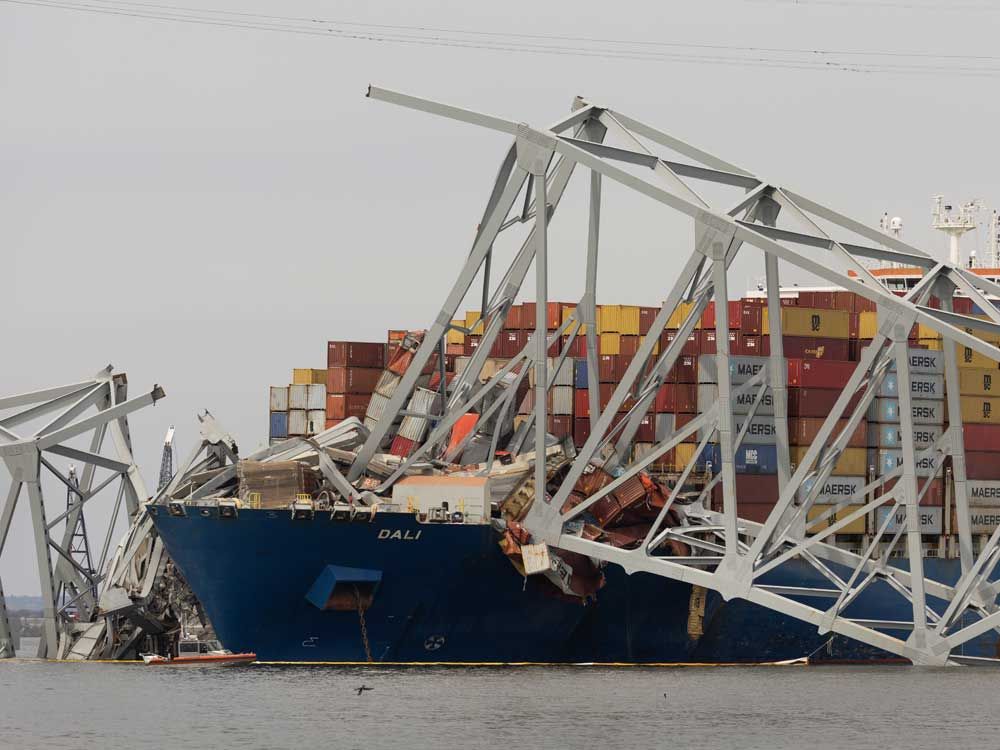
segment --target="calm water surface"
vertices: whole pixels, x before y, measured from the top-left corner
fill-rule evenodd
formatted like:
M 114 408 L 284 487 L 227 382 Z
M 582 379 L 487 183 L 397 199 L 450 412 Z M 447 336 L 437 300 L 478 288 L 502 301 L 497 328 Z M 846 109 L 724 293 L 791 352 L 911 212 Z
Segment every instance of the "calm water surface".
M 140 665 L 71 664 L 0 660 L 0 747 L 33 749 L 234 748 L 275 750 L 285 748 L 532 748 L 809 748 L 1000 748 L 999 671 L 987 668 L 831 667 L 604 668 L 593 667 L 453 668 L 347 668 L 255 665 L 207 668 L 147 668 Z M 373 688 L 358 696 L 361 684 Z

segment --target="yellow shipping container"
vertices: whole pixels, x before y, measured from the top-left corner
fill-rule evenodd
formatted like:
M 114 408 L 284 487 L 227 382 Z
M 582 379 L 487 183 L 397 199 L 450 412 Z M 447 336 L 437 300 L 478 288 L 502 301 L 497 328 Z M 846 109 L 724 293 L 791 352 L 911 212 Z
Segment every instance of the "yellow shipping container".
M 997 369 L 998 362 L 969 347 L 960 344 L 956 344 L 956 355 L 959 368 L 966 368 Z
M 610 333 L 622 333 L 622 305 L 601 305 L 597 307 L 596 314 L 597 329 L 599 334 Z
M 484 324 L 480 321 L 473 329 L 473 324 L 480 319 L 480 311 L 466 311 L 465 327 L 471 329 L 470 333 L 473 335 L 482 335 L 484 331 Z
M 449 330 L 447 334 L 446 341 L 449 344 L 464 344 L 465 336 L 461 331 Z M 458 319 L 452 320 L 452 324 L 464 328 L 466 324 L 465 320 Z
M 687 317 L 694 303 L 680 302 L 668 319 L 667 328 L 679 328 Z M 701 318 L 696 324 L 695 329 L 701 328 Z
M 691 443 L 682 443 L 673 448 L 674 458 L 674 471 L 681 472 L 693 459 L 698 445 Z
M 877 312 L 873 311 L 864 311 L 859 314 L 859 338 L 864 339 L 873 339 L 877 333 Z
M 783 334 L 787 336 L 797 336 L 820 337 L 843 339 L 849 338 L 850 328 L 850 313 L 846 311 L 814 308 L 782 307 L 781 313 L 782 317 L 781 321 Z M 762 334 L 769 334 L 769 324 L 768 307 L 763 307 L 762 312 Z
M 918 326 L 918 338 L 922 340 L 940 340 L 942 335 L 938 331 L 926 324 L 920 323 Z M 861 338 L 866 338 L 863 334 Z M 872 336 L 868 336 L 867 338 L 872 338 Z
M 621 307 L 621 317 L 620 319 L 621 327 L 619 332 L 625 335 L 640 335 L 640 306 L 626 305 L 621 306 Z
M 312 368 L 293 368 L 292 383 L 296 385 L 305 385 L 312 384 Z
M 315 369 L 315 368 L 311 370 L 312 380 L 311 379 L 312 384 L 321 384 L 325 385 L 327 382 L 327 369 Z
M 657 339 L 653 347 L 653 354 L 654 356 L 659 354 L 659 339 Z M 646 336 L 640 336 L 640 340 L 639 344 L 640 348 L 645 341 Z
M 867 467 L 866 448 L 847 448 L 842 453 L 833 469 L 833 475 L 840 476 L 865 476 Z M 797 468 L 808 449 L 808 446 L 791 446 L 790 451 L 790 458 L 793 465 L 793 471 Z
M 995 366 L 991 368 L 959 368 L 960 395 L 966 396 L 987 396 L 996 394 L 1000 395 L 1000 370 Z
M 610 354 L 617 355 L 621 353 L 620 342 L 621 333 L 601 333 L 599 343 L 599 354 Z
M 565 324 L 576 310 L 576 306 L 570 305 L 563 305 L 561 309 L 561 323 Z M 578 335 L 582 335 L 586 333 L 587 329 L 586 325 L 579 324 L 579 321 L 576 326 Z M 570 325 L 564 332 L 565 336 L 573 333 L 575 327 Z M 599 316 L 599 307 L 597 313 Z
M 961 396 L 961 403 L 962 421 L 967 424 L 1000 424 L 1000 398 L 983 396 Z M 973 445 L 966 448 L 974 449 Z
M 858 505 L 852 505 L 843 508 L 827 519 L 813 524 L 807 523 L 807 533 L 816 534 L 828 528 L 834 523 L 843 519 L 864 506 Z M 867 514 L 864 514 L 838 530 L 836 534 L 866 534 L 866 522 Z M 807 521 L 812 521 L 828 512 L 834 506 L 816 504 L 807 512 Z

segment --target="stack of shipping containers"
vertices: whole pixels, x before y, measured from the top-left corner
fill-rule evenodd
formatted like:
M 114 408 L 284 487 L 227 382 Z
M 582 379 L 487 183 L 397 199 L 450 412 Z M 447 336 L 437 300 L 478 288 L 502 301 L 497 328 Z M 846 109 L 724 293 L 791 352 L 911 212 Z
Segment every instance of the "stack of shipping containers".
M 782 290 L 783 349 L 787 367 L 790 458 L 793 473 L 839 397 L 862 352 L 876 334 L 877 316 L 871 302 L 848 291 Z M 271 439 L 315 432 L 354 415 L 373 426 L 409 362 L 403 331 L 395 330 L 382 342 L 328 342 L 326 370 L 296 370 L 292 385 L 270 389 Z M 582 326 L 570 344 L 570 330 L 549 350 L 552 358 L 569 342 L 568 358 L 552 383 L 548 403 L 549 432 L 582 446 L 590 435 L 589 384 L 596 380 L 603 410 L 648 332 L 659 308 L 628 305 L 602 305 L 597 307 L 596 330 L 599 352 L 596 372 L 587 371 L 585 335 Z M 987 535 L 1000 523 L 1000 396 L 993 395 L 1000 386 L 998 364 L 962 347 L 958 352 L 974 532 Z M 714 304 L 710 304 L 685 342 L 682 351 L 635 436 L 635 456 L 639 458 L 717 399 L 717 331 Z M 827 525 L 816 518 L 895 466 L 900 459 L 898 381 L 894 371 L 887 376 L 868 413 L 852 435 L 810 515 L 812 532 Z M 765 518 L 778 491 L 773 399 L 767 391 L 736 458 L 741 515 L 754 521 Z M 935 443 L 947 425 L 940 336 L 915 325 L 910 337 L 914 419 L 920 448 Z M 729 302 L 727 332 L 733 385 L 744 383 L 769 359 L 771 331 L 766 301 L 759 296 Z M 924 460 L 917 473 L 923 493 L 921 523 L 928 536 L 953 532 L 948 465 Z M 535 326 L 535 303 L 513 305 L 487 359 L 483 377 L 490 377 L 524 349 Z M 483 328 L 478 311 L 466 311 L 446 337 L 446 383 L 465 367 L 481 342 Z M 439 413 L 440 374 L 434 356 L 422 374 L 408 408 L 412 413 Z M 676 475 L 692 460 L 701 435 L 692 435 L 649 467 L 657 475 Z M 426 435 L 434 419 L 405 418 L 387 451 L 406 456 Z M 702 482 L 719 470 L 719 446 L 711 442 L 695 463 Z M 572 315 L 575 305 L 553 302 L 546 309 L 547 330 L 554 331 Z M 854 521 L 839 534 L 869 534 L 892 508 Z M 671 318 L 654 349 L 659 352 L 675 338 L 686 311 L 682 307 Z M 740 429 L 756 393 L 751 391 L 735 401 L 736 429 Z M 517 423 L 533 411 L 533 388 L 517 405 Z M 956 313 L 977 314 L 965 298 L 954 299 Z M 711 502 L 721 505 L 721 492 L 716 488 Z M 633 405 L 626 399 L 618 419 Z M 838 519 L 855 510 L 841 510 Z

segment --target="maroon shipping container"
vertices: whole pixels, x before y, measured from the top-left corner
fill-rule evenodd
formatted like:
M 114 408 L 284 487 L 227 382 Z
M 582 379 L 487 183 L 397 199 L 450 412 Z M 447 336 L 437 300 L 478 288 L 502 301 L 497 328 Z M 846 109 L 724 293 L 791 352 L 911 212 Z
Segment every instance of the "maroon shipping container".
M 574 420 L 573 436 L 575 445 L 579 447 L 583 445 L 589 437 L 590 433 L 590 419 L 586 417 L 577 417 Z
M 849 339 L 838 339 L 823 337 L 783 336 L 783 342 L 784 356 L 790 358 L 835 360 L 848 361 L 850 357 Z M 760 337 L 760 350 L 756 353 L 762 356 L 770 355 L 770 335 Z M 754 352 L 744 352 L 749 354 Z
M 636 442 L 644 442 L 651 443 L 655 442 L 655 421 L 652 415 L 648 414 L 643 416 L 634 438 Z
M 742 322 L 742 310 L 743 302 L 740 300 L 733 300 L 728 302 L 728 327 L 731 329 L 740 329 Z M 701 327 L 711 329 L 717 328 L 716 322 L 717 318 L 715 310 L 715 302 L 711 301 L 707 306 L 701 317 Z
M 640 307 L 639 328 L 640 335 L 645 336 L 649 331 L 660 309 L 656 307 Z
M 927 480 L 923 478 L 918 478 L 917 482 L 918 486 L 918 497 L 922 491 L 923 495 L 920 500 L 920 506 L 927 506 L 940 507 L 944 505 L 945 484 L 945 480 L 940 478 L 932 480 L 930 485 L 924 492 L 924 485 Z M 875 496 L 880 496 L 888 492 L 899 480 L 899 478 L 888 481 L 875 491 Z M 897 502 L 902 503 L 902 496 L 897 496 Z
M 671 402 L 675 413 L 685 413 L 694 414 L 698 412 L 697 403 L 697 398 L 698 388 L 697 384 L 680 383 L 676 384 L 668 384 L 672 392 Z
M 831 413 L 835 404 L 841 393 L 840 389 L 800 388 L 788 388 L 788 415 L 794 417 L 826 417 Z M 861 393 L 853 395 L 846 408 L 845 413 L 849 413 L 857 404 L 861 397 Z
M 600 406 L 602 413 L 606 408 L 617 386 L 615 383 L 601 383 L 599 387 L 600 397 Z M 635 399 L 627 396 L 624 400 L 618 411 L 623 412 L 631 408 L 635 403 Z
M 640 336 L 636 335 L 620 335 L 620 355 L 632 357 L 637 353 L 640 345 Z
M 505 328 L 516 330 L 524 328 L 523 319 L 523 306 L 518 304 L 516 305 L 512 305 L 508 312 L 508 313 L 505 323 Z
M 379 342 L 362 342 L 328 341 L 328 367 L 353 367 L 384 368 L 386 359 L 386 345 Z
M 326 411 L 327 419 L 341 420 L 352 417 L 364 418 L 370 398 L 370 394 L 328 394 Z
M 479 346 L 481 339 L 481 335 L 466 335 L 464 339 L 463 346 L 464 356 L 472 356 Z
M 963 432 L 964 444 L 967 451 L 971 449 L 981 451 L 1000 452 L 1000 425 L 982 424 L 963 424 Z M 1000 462 L 1000 455 L 996 459 Z
M 970 450 L 968 444 L 965 455 L 967 478 L 973 480 L 993 480 L 1000 479 L 1000 456 L 994 452 Z
M 515 357 L 524 347 L 527 343 L 529 332 L 525 330 L 504 330 L 498 334 L 491 349 L 491 357 L 509 359 Z
M 618 368 L 619 355 L 611 354 L 600 354 L 598 357 L 598 380 L 602 383 L 615 383 L 620 380 Z
M 967 297 L 953 297 L 953 312 L 960 314 L 969 315 L 973 314 L 973 303 L 971 299 Z
M 673 376 L 669 380 L 673 382 L 682 383 L 697 383 L 698 372 L 697 365 L 698 360 L 696 356 L 686 355 L 681 355 L 676 361 L 671 371 Z
M 758 522 L 763 522 L 775 504 L 778 497 L 778 477 L 774 474 L 737 474 L 736 479 L 736 490 L 738 514 L 742 518 Z M 722 487 L 721 483 L 713 487 L 712 498 L 712 508 L 722 511 Z
M 653 408 L 655 413 L 671 413 L 674 411 L 675 395 L 674 384 L 667 382 L 660 387 L 654 400 L 654 404 Z
M 753 303 L 745 299 L 741 305 L 740 331 L 744 334 L 751 335 L 759 335 L 762 331 L 762 305 Z
M 550 415 L 547 420 L 548 422 L 548 432 L 559 438 L 567 437 L 573 435 L 573 417 L 566 415 Z
M 681 350 L 681 354 L 696 356 L 700 353 L 699 346 L 699 331 L 695 330 L 690 333 Z M 677 337 L 678 329 L 666 329 L 661 333 L 660 340 L 660 352 L 666 351 L 667 346 Z
M 587 357 L 586 346 L 586 336 L 582 334 L 577 334 L 569 346 L 567 356 L 582 359 Z M 563 336 L 561 340 L 562 347 L 565 347 L 570 336 Z
M 581 389 L 577 388 L 574 393 L 574 413 L 576 417 L 590 417 L 589 406 L 589 393 L 588 389 Z
M 536 310 L 537 306 L 535 302 L 525 302 L 521 304 L 521 328 L 525 330 L 534 330 L 536 327 Z M 548 330 L 555 330 L 561 325 L 562 319 L 562 308 L 564 303 L 556 302 L 547 302 L 547 314 L 546 318 Z
M 825 417 L 802 417 L 790 419 L 788 425 L 790 445 L 809 446 L 814 442 L 820 429 L 825 422 Z M 863 419 L 851 436 L 847 447 L 863 448 L 867 446 L 867 421 Z M 831 436 L 835 438 L 847 425 L 848 419 L 840 419 L 837 428 Z
M 356 394 L 371 394 L 374 390 L 377 383 L 384 370 L 377 368 L 339 367 L 332 367 L 327 370 L 327 382 L 326 389 L 329 394 L 351 393 Z
M 700 354 L 713 354 L 717 353 L 716 336 L 715 328 L 709 329 L 703 329 L 694 332 L 698 342 L 698 349 Z
M 846 311 L 852 313 L 857 311 L 855 309 L 857 294 L 849 291 L 836 291 L 832 293 L 833 299 L 832 308 L 838 310 Z
M 741 332 L 739 338 L 735 353 L 740 355 L 757 356 L 761 356 L 765 353 L 762 350 L 762 338 L 768 338 L 763 337 L 758 334 L 748 334 Z
M 788 386 L 822 388 L 842 388 L 853 373 L 857 366 L 854 362 L 834 360 L 823 360 L 795 359 L 789 358 L 787 382 Z
M 858 313 L 850 313 L 848 317 L 849 319 L 849 339 L 857 339 L 859 336 L 860 317 Z
M 393 455 L 403 457 L 408 457 L 416 445 L 416 441 L 408 439 L 400 435 L 396 435 L 392 441 L 389 452 Z

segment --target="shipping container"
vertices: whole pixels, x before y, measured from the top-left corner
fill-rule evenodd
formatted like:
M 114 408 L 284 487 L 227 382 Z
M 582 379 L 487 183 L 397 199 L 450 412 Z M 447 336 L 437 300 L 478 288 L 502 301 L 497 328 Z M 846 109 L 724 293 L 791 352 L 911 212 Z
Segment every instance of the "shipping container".
M 588 376 L 588 367 L 586 358 L 573 359 L 573 384 L 576 389 L 586 389 L 589 383 Z
M 763 306 L 744 300 L 741 306 L 740 323 L 739 327 L 742 334 L 747 335 L 761 335 L 763 331 Z
M 376 394 L 370 397 L 366 394 L 328 394 L 326 400 L 326 413 L 328 418 L 342 420 L 351 417 L 365 418 L 370 402 L 374 403 L 376 399 L 384 398 Z M 379 415 L 368 415 L 378 418 Z
M 620 333 L 602 332 L 599 338 L 599 352 L 602 354 L 611 354 L 615 355 L 620 354 Z
M 983 368 L 960 368 L 958 372 L 961 395 L 980 396 L 1000 395 L 1000 372 L 995 368 L 991 369 Z
M 849 339 L 850 321 L 850 313 L 838 310 L 802 307 L 782 307 L 781 318 L 782 331 L 785 336 L 817 337 L 839 339 Z M 762 310 L 762 334 L 766 335 L 770 333 L 768 310 L 765 306 Z
M 796 336 L 786 335 L 783 339 L 783 353 L 785 357 L 803 359 L 849 361 L 850 355 L 850 340 L 833 338 Z M 760 354 L 769 355 L 771 351 L 770 342 L 770 335 L 760 337 Z
M 944 398 L 944 376 L 938 374 L 912 373 L 910 377 L 910 397 L 921 399 L 940 400 Z M 886 373 L 877 393 L 878 397 L 898 398 L 899 392 L 898 374 L 894 372 Z
M 329 430 L 334 427 L 341 423 L 343 420 L 332 419 L 328 417 L 325 422 L 325 429 Z
M 770 416 L 756 416 L 749 420 L 749 425 L 743 439 L 742 444 L 747 445 L 753 444 L 758 445 L 776 445 L 776 431 L 774 418 Z M 739 435 L 746 421 L 746 417 L 734 415 L 734 438 Z M 698 438 L 702 439 L 708 430 L 714 430 L 714 426 L 698 430 Z
M 961 416 L 964 423 L 971 424 L 1000 425 L 1000 397 L 974 396 L 961 396 Z
M 308 408 L 308 385 L 304 384 L 292 384 L 288 389 L 288 405 L 289 409 L 303 410 Z
M 846 448 L 839 457 L 831 473 L 835 476 L 862 476 L 867 474 L 867 454 L 865 449 L 859 448 Z M 808 450 L 808 446 L 791 446 L 790 451 L 790 458 L 793 472 L 797 470 Z
M 484 322 L 480 320 L 480 311 L 476 310 L 471 311 L 466 311 L 465 322 L 466 328 L 470 330 L 471 334 L 478 336 L 482 336 L 485 329 Z
M 325 384 L 312 384 L 307 386 L 307 391 L 306 408 L 309 410 L 321 410 L 326 408 L 326 398 L 327 394 Z
M 634 356 L 638 351 L 642 337 L 638 335 L 622 334 L 620 337 L 620 352 L 622 356 Z
M 891 514 L 892 518 L 886 528 L 885 534 L 891 538 L 899 529 L 907 530 L 906 510 L 905 506 L 888 504 L 875 509 L 874 529 L 878 530 Z M 938 507 L 919 507 L 919 526 L 921 534 L 937 535 L 942 533 L 943 508 Z
M 864 476 L 831 476 L 824 483 L 814 502 L 818 504 L 829 505 L 841 503 L 853 499 L 857 503 L 864 503 L 865 499 L 861 494 L 867 484 Z M 805 502 L 815 483 L 815 476 L 810 476 L 804 480 L 797 493 L 797 497 L 800 504 Z
M 292 372 L 292 383 L 298 385 L 309 385 L 312 381 L 312 368 L 294 368 Z
M 374 368 L 333 367 L 328 369 L 326 387 L 328 393 L 357 393 L 368 394 L 373 393 L 384 371 Z
M 558 302 L 548 302 L 546 306 L 546 330 L 554 330 L 559 328 L 562 322 L 564 303 Z M 537 325 L 536 316 L 537 304 L 534 302 L 523 302 L 521 305 L 521 327 L 525 330 L 537 330 Z
M 772 445 L 743 445 L 736 449 L 734 453 L 735 472 L 742 474 L 777 474 L 777 460 L 776 447 Z M 719 444 L 708 444 L 699 456 L 697 467 L 701 470 L 707 470 L 710 463 L 712 474 L 718 473 L 721 469 L 721 450 Z
M 902 444 L 902 432 L 899 424 L 882 424 L 872 422 L 868 426 L 869 436 L 868 443 L 869 447 L 886 448 L 900 448 Z M 914 425 L 912 438 L 916 448 L 921 449 L 929 447 L 937 442 L 943 434 L 943 427 L 939 425 Z
M 558 438 L 571 437 L 573 433 L 573 416 L 554 414 L 547 417 L 548 432 Z
M 944 423 L 945 411 L 944 402 L 940 401 L 912 399 L 911 404 L 911 412 L 914 425 L 940 425 Z M 868 417 L 869 421 L 881 423 L 899 423 L 899 399 L 875 398 L 869 408 Z
M 312 435 L 320 433 L 325 429 L 326 415 L 325 409 L 311 409 L 307 411 L 307 434 Z
M 697 383 L 698 369 L 698 358 L 695 356 L 683 355 L 677 358 L 668 378 L 671 382 L 684 383 Z
M 390 454 L 402 457 L 408 457 L 416 446 L 416 442 L 398 434 L 392 440 L 389 450 Z
M 822 417 L 798 417 L 788 419 L 789 441 L 791 445 L 809 446 L 815 441 L 820 430 L 826 420 Z M 865 448 L 868 444 L 867 423 L 863 418 L 848 441 L 847 447 L 858 448 Z M 844 418 L 839 420 L 835 429 L 831 434 L 831 439 L 835 439 L 847 426 L 848 420 Z
M 1000 524 L 1000 510 L 996 506 L 980 507 L 982 506 L 969 507 L 969 512 L 971 528 L 971 533 L 979 535 L 991 535 Z M 952 530 L 957 529 L 957 520 L 952 520 Z
M 972 450 L 972 446 L 967 445 L 965 455 L 966 475 L 969 480 L 1000 480 L 1000 455 L 994 452 Z
M 748 414 L 757 397 L 756 389 L 752 389 L 748 392 L 734 393 L 731 398 L 733 414 L 738 415 Z M 719 401 L 718 386 L 713 384 L 698 385 L 697 403 L 699 412 L 704 411 Z M 768 389 L 764 393 L 756 409 L 755 416 L 774 416 L 774 404 L 772 392 Z
M 874 339 L 878 331 L 877 312 L 873 311 L 864 311 L 859 313 L 858 324 L 858 338 L 863 339 Z
M 573 434 L 574 444 L 578 447 L 583 446 L 589 437 L 590 433 L 590 422 L 589 418 L 583 417 L 576 417 L 573 421 Z
M 823 520 L 818 520 L 824 517 L 833 510 L 836 504 L 826 505 L 815 504 L 807 512 L 806 533 L 810 535 L 818 534 L 862 509 L 863 504 L 851 505 L 842 508 Z M 861 514 L 856 518 L 838 529 L 834 534 L 864 534 L 866 530 L 867 514 Z
M 964 424 L 963 429 L 964 447 L 968 450 L 1000 452 L 1000 426 L 983 424 Z
M 288 412 L 288 436 L 305 436 L 308 432 L 308 412 L 303 409 L 293 409 Z
M 465 336 L 464 331 L 449 329 L 446 335 L 446 344 L 451 345 L 459 345 L 463 344 Z M 452 320 L 452 325 L 457 326 L 461 328 L 465 328 L 465 321 L 461 319 Z
M 374 392 L 383 396 L 388 397 L 394 393 L 401 380 L 401 376 L 395 374 L 389 371 L 383 371 L 378 380 Z
M 843 387 L 858 365 L 850 361 L 817 360 L 789 358 L 787 364 L 787 385 L 794 387 L 829 388 L 834 389 Z
M 269 432 L 269 437 L 274 438 L 284 438 L 288 436 L 288 412 L 284 411 L 270 411 Z
M 553 415 L 566 416 L 572 416 L 574 412 L 574 389 L 570 386 L 553 386 L 550 391 L 550 410 Z
M 814 388 L 788 388 L 788 413 L 790 417 L 825 417 L 832 413 L 835 405 L 841 394 L 841 390 Z M 861 394 L 856 394 L 850 398 L 843 414 L 850 414 L 861 398 Z
M 615 383 L 618 379 L 618 361 L 619 355 L 615 354 L 600 354 L 598 357 L 598 366 L 599 382 L 604 383 Z
M 271 386 L 269 392 L 269 409 L 273 412 L 286 412 L 289 408 L 289 391 L 288 386 Z
M 768 357 L 744 356 L 729 356 L 729 365 L 730 381 L 733 386 L 745 383 L 753 378 L 759 371 L 767 366 Z M 718 361 L 715 356 L 703 355 L 698 358 L 698 382 L 702 384 L 718 383 Z
M 681 302 L 677 306 L 671 313 L 665 328 L 676 329 L 680 328 L 691 312 L 694 306 L 693 303 Z M 699 319 L 694 328 L 699 328 L 701 324 L 699 315 Z
M 674 463 L 674 470 L 678 472 L 682 471 L 687 465 L 691 463 L 695 456 L 697 445 L 693 443 L 683 443 L 676 446 L 672 451 Z
M 776 474 L 737 474 L 735 484 L 737 507 L 739 517 L 756 522 L 762 522 L 770 511 L 775 506 L 779 493 L 778 480 Z M 712 508 L 721 512 L 723 505 L 723 485 L 719 483 L 712 488 Z M 763 519 L 758 515 L 763 511 Z
M 903 453 L 901 449 L 879 449 L 877 453 L 877 462 L 876 470 L 879 475 L 885 475 L 894 471 L 903 464 Z M 938 476 L 944 464 L 944 457 L 938 454 L 932 454 L 916 460 L 916 476 L 924 478 Z
M 329 341 L 328 346 L 328 367 L 357 367 L 384 368 L 386 359 L 386 345 L 374 342 L 359 342 Z

